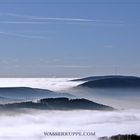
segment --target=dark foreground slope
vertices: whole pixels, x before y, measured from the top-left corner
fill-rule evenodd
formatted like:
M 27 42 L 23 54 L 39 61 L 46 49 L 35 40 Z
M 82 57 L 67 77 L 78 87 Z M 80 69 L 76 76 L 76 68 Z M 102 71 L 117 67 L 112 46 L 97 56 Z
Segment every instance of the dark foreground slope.
M 97 140 L 140 140 L 140 135 L 137 135 L 133 134 L 131 135 L 119 135 L 108 137 L 102 137 Z
M 140 88 L 140 79 L 139 77 L 125 76 L 106 76 L 100 77 L 102 76 L 98 77 L 97 77 L 93 80 L 89 80 L 89 81 L 82 84 L 77 87 L 80 87 L 96 88 Z
M 71 100 L 67 98 L 51 98 L 49 99 L 42 99 L 37 102 L 27 102 L 17 103 L 2 105 L 0 105 L 0 109 L 12 109 L 25 108 L 38 109 L 55 110 L 76 110 L 80 109 L 87 110 L 113 110 L 113 108 L 105 105 L 100 104 L 84 99 L 71 99 Z

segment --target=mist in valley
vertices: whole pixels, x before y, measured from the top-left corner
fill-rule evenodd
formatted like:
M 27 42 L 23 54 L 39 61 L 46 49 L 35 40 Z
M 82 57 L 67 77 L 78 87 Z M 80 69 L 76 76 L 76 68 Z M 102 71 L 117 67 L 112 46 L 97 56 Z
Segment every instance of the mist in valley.
M 86 137 L 87 140 L 94 139 L 101 136 L 110 136 L 118 134 L 134 134 L 132 133 L 140 134 L 140 110 L 127 110 L 105 111 L 81 111 L 76 110 L 74 111 L 50 111 L 34 110 L 30 109 L 30 110 L 23 109 L 21 110 L 4 111 L 0 113 L 0 121 L 1 119 L 0 128 L 0 136 L 1 140 L 4 140 L 5 138 L 16 139 L 22 138 L 26 139 L 26 138 L 42 140 L 49 139 L 51 140 L 55 139 L 59 139 L 55 136 L 53 137 L 44 136 L 44 132 L 94 132 L 96 133 L 96 137 Z M 71 139 L 75 139 L 75 137 L 60 137 L 58 138 L 62 140 Z M 76 137 L 78 139 L 85 139 L 85 137 Z
M 139 99 L 140 99 L 138 90 L 134 90 L 126 89 L 128 90 L 116 89 L 118 90 L 110 89 L 101 89 L 79 88 L 75 88 L 84 82 L 74 82 L 70 81 L 71 79 L 39 79 L 33 79 L 29 78 L 25 79 L 20 79 L 0 79 L 1 83 L 1 87 L 25 87 L 45 89 L 62 94 L 68 93 L 69 95 L 73 95 L 77 98 L 85 98 L 91 101 L 95 102 L 114 107 L 117 110 L 111 111 L 95 111 L 87 110 L 55 111 L 51 110 L 51 111 L 35 109 L 21 109 L 5 110 L 1 110 L 0 115 L 0 140 L 9 140 L 7 139 L 17 140 L 21 139 L 28 140 L 35 140 L 33 139 L 42 140 L 58 140 L 56 139 L 65 140 L 73 140 L 77 139 L 84 140 L 95 140 L 99 137 L 104 136 L 110 136 L 120 134 L 140 134 L 140 106 Z M 83 137 L 52 137 L 44 136 L 44 132 L 95 132 L 97 136 Z

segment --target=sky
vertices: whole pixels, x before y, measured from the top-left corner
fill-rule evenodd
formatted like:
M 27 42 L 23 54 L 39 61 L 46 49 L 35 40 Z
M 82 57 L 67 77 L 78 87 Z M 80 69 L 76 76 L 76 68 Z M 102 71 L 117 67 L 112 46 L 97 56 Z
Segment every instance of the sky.
M 0 0 L 0 77 L 81 77 L 97 75 L 110 75 L 114 74 L 129 75 L 135 75 L 140 76 L 140 54 L 139 56 L 140 48 L 140 4 L 139 0 Z

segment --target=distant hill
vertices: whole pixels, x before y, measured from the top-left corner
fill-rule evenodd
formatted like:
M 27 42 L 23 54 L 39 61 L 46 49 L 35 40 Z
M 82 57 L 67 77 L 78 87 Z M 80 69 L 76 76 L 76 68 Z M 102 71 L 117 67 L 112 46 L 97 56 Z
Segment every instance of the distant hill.
M 72 81 L 88 81 L 86 82 L 90 81 L 103 79 L 110 78 L 114 77 L 112 78 L 137 78 L 135 79 L 139 78 L 140 78 L 140 77 L 133 76 L 129 76 L 117 75 L 106 75 L 104 76 L 93 76 L 82 78 L 71 80 Z
M 114 75 L 111 75 L 107 76 L 93 76 L 82 78 L 71 80 L 72 81 L 87 81 L 98 80 L 99 79 L 112 77 Z M 117 77 L 118 77 L 118 76 L 117 75 Z
M 28 100 L 35 99 L 48 98 L 63 97 L 71 98 L 75 96 L 72 95 L 67 93 L 57 93 L 49 90 L 41 89 L 34 88 L 24 87 L 2 87 L 4 88 L 0 88 L 0 100 L 6 99 L 10 100 L 14 99 L 12 100 Z
M 84 80 L 87 79 L 85 80 L 90 80 L 78 86 L 79 87 L 97 88 L 140 88 L 140 79 L 139 77 L 127 76 L 99 76 L 95 77 L 92 77 L 84 78 Z
M 113 110 L 113 108 L 105 105 L 100 104 L 84 99 L 76 99 L 60 98 L 51 98 L 47 99 L 42 99 L 36 102 L 31 102 L 30 100 L 30 102 L 14 103 L 12 104 L 0 105 L 0 109 L 12 109 L 23 108 L 38 109 L 55 110 L 79 110 L 77 109 L 86 110 Z

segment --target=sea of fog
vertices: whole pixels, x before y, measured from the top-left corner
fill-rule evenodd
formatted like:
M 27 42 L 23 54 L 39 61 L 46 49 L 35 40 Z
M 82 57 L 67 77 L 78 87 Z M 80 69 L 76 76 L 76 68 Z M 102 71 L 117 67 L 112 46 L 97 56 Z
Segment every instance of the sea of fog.
M 140 109 L 140 95 L 139 93 L 140 91 L 129 90 L 108 90 L 100 89 L 102 90 L 84 88 L 80 89 L 77 89 L 73 88 L 85 82 L 83 81 L 71 81 L 76 78 L 0 78 L 0 87 L 27 87 L 43 89 L 51 90 L 51 91 L 63 93 L 68 93 L 77 97 L 78 98 L 85 98 L 92 101 L 114 107 L 114 108 L 121 109 Z
M 9 138 L 13 140 L 17 139 L 20 140 L 20 139 L 43 140 L 47 139 L 48 140 L 56 140 L 54 139 L 61 140 L 79 140 L 86 140 L 92 140 L 97 139 L 97 137 L 104 136 L 109 136 L 119 134 L 140 134 L 140 110 L 124 110 L 109 112 L 110 111 L 105 112 L 99 111 L 50 111 L 22 110 L 18 110 L 20 111 L 5 112 L 1 112 L 0 115 L 0 140 L 4 140 Z M 85 137 L 52 137 L 44 136 L 44 132 L 94 132 L 96 133 L 96 138 L 95 136 Z
M 131 107 L 131 108 L 124 109 L 120 109 L 115 111 L 81 111 L 83 110 L 77 111 L 51 111 L 31 110 L 31 109 L 7 111 L 0 111 L 0 140 L 18 140 L 22 139 L 27 140 L 76 140 L 95 140 L 101 136 L 110 136 L 120 134 L 140 134 L 140 108 Z M 57 91 L 61 92 L 66 91 L 70 91 L 69 89 L 78 85 L 83 82 L 72 82 L 70 78 L 0 78 L 0 87 L 30 87 L 35 88 L 48 89 L 53 91 Z M 44 132 L 96 132 L 96 137 L 90 136 L 92 137 L 52 137 L 44 136 Z M 132 102 L 129 102 L 130 106 L 131 106 Z M 95 101 L 97 101 L 95 95 Z M 100 101 L 104 101 L 101 98 Z M 101 103 L 103 102 L 98 102 Z
M 76 82 L 70 81 L 75 78 L 0 78 L 0 87 L 30 87 L 35 88 L 46 89 L 54 91 L 59 91 L 67 89 L 78 85 L 84 83 L 82 82 Z

